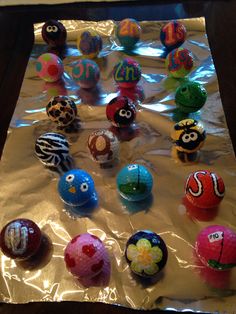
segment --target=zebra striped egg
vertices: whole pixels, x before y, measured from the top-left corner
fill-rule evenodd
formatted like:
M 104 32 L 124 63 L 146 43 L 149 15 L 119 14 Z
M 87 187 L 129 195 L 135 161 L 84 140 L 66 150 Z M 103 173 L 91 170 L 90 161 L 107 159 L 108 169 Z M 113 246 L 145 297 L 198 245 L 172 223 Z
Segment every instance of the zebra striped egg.
M 186 181 L 185 188 L 185 195 L 188 201 L 197 207 L 202 208 L 213 208 L 219 205 L 222 200 L 224 196 L 225 188 L 224 183 L 222 178 L 215 173 L 207 170 L 200 170 L 194 172 L 189 175 Z
M 52 167 L 56 167 L 58 166 L 68 158 L 69 154 L 69 145 L 67 140 L 63 135 L 56 133 L 46 133 L 42 135 L 36 140 L 35 147 L 35 153 L 38 158 L 45 166 Z

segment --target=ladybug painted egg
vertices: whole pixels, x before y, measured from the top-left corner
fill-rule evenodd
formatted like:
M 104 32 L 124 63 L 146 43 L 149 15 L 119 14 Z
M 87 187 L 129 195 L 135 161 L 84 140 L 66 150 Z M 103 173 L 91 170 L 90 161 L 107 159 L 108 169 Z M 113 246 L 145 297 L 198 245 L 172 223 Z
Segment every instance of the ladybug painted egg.
M 111 131 L 107 130 L 98 130 L 93 132 L 89 135 L 88 142 L 88 147 L 90 152 L 92 156 L 95 161 L 102 164 L 103 163 L 109 162 L 113 160 L 118 157 L 119 149 L 119 142 L 117 138 Z
M 130 58 L 127 58 L 122 60 L 117 64 L 116 64 L 113 70 L 113 74 L 115 82 L 122 88 L 131 88 L 136 86 L 136 85 L 139 81 L 141 77 L 141 68 L 139 64 L 134 60 Z
M 37 75 L 45 81 L 48 82 L 55 82 L 61 79 L 64 69 L 63 64 L 60 58 L 54 54 L 50 53 L 46 53 L 44 54 L 43 54 L 37 59 L 36 64 L 36 69 Z
M 10 222 L 5 226 L 3 228 L 0 235 L 0 246 L 3 253 L 7 256 L 13 259 L 24 260 L 28 259 L 37 253 L 40 247 L 41 241 L 42 236 L 41 231 L 37 224 L 32 221 L 28 219 L 19 218 Z
M 125 255 L 130 267 L 132 272 L 141 277 L 153 277 L 163 269 L 167 261 L 168 257 L 168 253 L 166 245 L 162 238 L 154 232 L 147 230 L 138 231 L 138 232 L 131 236 L 127 242 L 126 247 Z
M 135 19 L 127 18 L 119 22 L 119 23 L 116 30 L 116 34 L 121 44 L 124 48 L 128 50 L 132 50 L 137 42 L 139 41 L 141 34 L 141 28 L 139 24 Z
M 92 59 L 96 57 L 102 49 L 102 47 L 103 45 L 101 36 L 96 33 L 97 32 L 90 30 L 92 31 L 85 31 L 81 32 L 78 36 L 77 43 L 78 50 L 81 52 L 84 57 L 88 59 Z
M 82 59 L 77 62 L 74 66 L 72 71 L 72 75 L 75 80 L 81 88 L 83 88 L 87 89 L 95 87 L 100 77 L 100 71 L 98 66 L 94 61 L 87 59 Z
M 222 200 L 224 196 L 225 188 L 224 183 L 222 178 L 215 173 L 207 170 L 200 170 L 194 172 L 189 175 L 186 181 L 185 188 L 185 195 L 188 201 L 197 207 L 202 208 L 213 208 L 219 205 Z
M 186 39 L 186 34 L 187 34 L 185 26 L 181 23 L 177 21 L 171 21 L 163 26 L 161 29 L 160 34 L 160 39 L 164 47 L 165 45 L 166 49 L 170 51 L 181 46 L 185 41 Z
M 197 255 L 203 264 L 216 270 L 228 270 L 236 265 L 236 233 L 229 228 L 223 226 L 217 225 L 213 225 L 205 228 L 198 234 L 195 246 L 196 251 Z
M 52 47 L 60 47 L 64 46 L 66 42 L 67 34 L 66 29 L 62 23 L 56 20 L 49 20 L 43 25 L 42 30 L 42 37 L 45 42 Z
M 64 259 L 68 270 L 71 274 L 79 279 L 92 278 L 100 274 L 103 268 L 104 264 L 107 259 L 107 252 L 105 247 L 101 240 L 97 237 L 88 233 L 78 235 L 75 237 L 67 244 L 64 255 Z
M 189 74 L 193 68 L 193 58 L 192 54 L 188 49 L 184 48 L 178 48 L 173 50 L 167 55 L 165 63 L 167 69 L 170 75 L 176 78 L 183 78 Z
M 117 127 L 127 127 L 133 123 L 135 119 L 136 115 L 136 109 L 134 103 L 128 98 L 124 96 L 119 96 L 114 98 L 107 104 L 106 108 L 106 112 L 107 118 L 112 124 L 113 125 Z

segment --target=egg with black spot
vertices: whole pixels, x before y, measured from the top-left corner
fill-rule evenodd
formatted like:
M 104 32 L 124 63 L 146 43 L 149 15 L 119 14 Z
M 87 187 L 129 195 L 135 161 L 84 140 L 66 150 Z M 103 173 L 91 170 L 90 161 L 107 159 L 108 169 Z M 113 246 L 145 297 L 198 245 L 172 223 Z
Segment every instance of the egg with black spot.
M 52 47 L 59 47 L 64 46 L 66 42 L 67 34 L 65 26 L 60 22 L 56 20 L 51 20 L 53 19 L 49 20 L 43 25 L 42 30 L 42 35 L 43 39 L 46 43 Z

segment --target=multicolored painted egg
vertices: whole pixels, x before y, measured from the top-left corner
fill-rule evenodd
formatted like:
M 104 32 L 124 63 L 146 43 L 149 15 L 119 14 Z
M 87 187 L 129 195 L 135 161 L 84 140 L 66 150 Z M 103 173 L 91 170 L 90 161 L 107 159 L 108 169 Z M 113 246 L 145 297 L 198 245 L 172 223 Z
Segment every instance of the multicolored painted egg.
M 84 233 L 86 234 L 81 234 L 76 236 L 67 244 L 64 255 L 64 259 L 68 270 L 71 274 L 79 279 L 92 278 L 100 274 L 107 259 L 108 254 L 104 245 L 101 240 L 97 237 L 88 233 Z
M 195 246 L 196 251 L 197 255 L 203 264 L 216 270 L 228 270 L 235 266 L 236 266 L 236 233 L 232 230 L 230 228 L 218 225 L 213 225 L 205 228 L 198 234 Z
M 60 179 L 58 185 L 58 191 L 61 198 L 63 202 L 71 206 L 82 206 L 87 204 L 96 193 L 93 179 L 86 171 L 79 169 L 73 169 L 63 174 Z
M 132 50 L 137 42 L 140 40 L 141 32 L 141 28 L 139 24 L 135 19 L 127 18 L 119 22 L 119 23 L 116 30 L 116 35 L 121 44 L 124 48 L 128 50 Z
M 45 42 L 52 47 L 60 47 L 64 46 L 66 42 L 67 34 L 66 29 L 62 23 L 56 20 L 51 20 L 53 19 L 49 20 L 43 25 L 42 30 L 42 37 Z
M 54 54 L 50 53 L 45 53 L 40 56 L 37 60 L 36 65 L 36 71 L 38 76 L 42 79 L 47 82 L 55 82 L 61 79 L 64 69 L 63 64 L 60 58 Z
M 130 58 L 125 58 L 127 59 L 122 60 L 117 64 L 115 66 L 113 70 L 113 74 L 115 82 L 122 88 L 130 88 L 135 87 L 135 86 L 139 81 L 141 77 L 141 68 L 139 64 L 134 60 Z
M 160 33 L 160 39 L 162 43 L 166 48 L 166 49 L 170 51 L 179 47 L 185 42 L 187 33 L 186 29 L 184 25 L 178 21 L 172 21 L 162 26 Z
M 189 74 L 193 68 L 194 63 L 192 54 L 188 49 L 184 48 L 181 47 L 173 50 L 167 55 L 165 63 L 167 69 L 170 75 L 176 78 L 183 78 Z
M 6 225 L 3 228 L 0 235 L 0 246 L 3 253 L 10 258 L 20 260 L 24 260 L 28 259 L 37 253 L 40 247 L 42 236 L 41 231 L 37 224 L 28 219 L 20 218 L 15 220 L 11 221 Z
M 153 179 L 151 174 L 147 168 L 142 165 L 136 164 L 130 164 L 121 169 L 117 176 L 117 186 L 119 194 L 125 199 L 129 201 L 140 201 L 146 199 L 151 194 L 153 183 Z
M 73 100 L 70 98 L 66 96 L 56 96 L 51 99 L 46 107 L 46 111 L 48 116 L 52 121 L 56 123 L 61 127 L 65 127 L 69 125 L 73 122 L 77 115 L 77 108 Z
M 206 137 L 206 133 L 201 123 L 193 119 L 184 119 L 186 120 L 182 120 L 174 125 L 174 129 L 171 134 L 171 137 L 175 144 L 178 151 L 188 153 L 192 153 L 198 151 L 203 145 Z
M 176 105 L 179 109 L 181 111 L 185 113 L 190 113 L 195 112 L 199 110 L 203 107 L 205 103 L 207 98 L 207 94 L 206 90 L 203 86 L 202 84 L 195 82 L 187 82 L 178 87 L 175 94 L 175 99 Z
M 98 130 L 93 132 L 89 135 L 88 142 L 88 147 L 92 157 L 93 157 L 93 160 L 99 163 L 106 163 L 111 161 L 117 158 L 119 153 L 119 142 L 117 138 L 111 131 L 103 129 L 104 130 Z
M 81 88 L 83 88 L 87 89 L 95 87 L 95 86 L 99 80 L 100 76 L 100 71 L 98 66 L 94 61 L 87 59 L 82 59 L 77 62 L 74 66 L 72 71 L 72 75 L 75 80 Z
M 92 59 L 96 57 L 102 49 L 103 44 L 101 36 L 96 33 L 95 31 L 91 30 L 89 31 L 84 31 L 80 33 L 79 34 L 77 40 L 77 45 L 78 49 L 86 59 Z
M 50 132 L 52 133 L 47 133 L 43 134 L 39 137 L 37 139 L 35 143 L 35 153 L 38 158 L 45 166 L 51 167 L 55 167 L 61 166 L 59 165 L 68 159 L 69 155 L 69 145 L 67 140 L 63 135 L 56 133 Z
M 117 127 L 127 127 L 133 123 L 135 119 L 136 115 L 136 109 L 134 103 L 128 98 L 124 96 L 119 96 L 114 98 L 107 104 L 106 108 L 106 112 L 107 118 L 112 124 L 113 125 Z
M 199 170 L 190 174 L 187 179 L 185 185 L 185 195 L 188 201 L 197 207 L 202 208 L 213 208 L 219 205 L 222 200 L 224 196 L 225 190 L 223 179 L 215 173 L 207 170 Z
M 132 235 L 129 239 L 126 245 L 126 249 L 125 254 L 127 260 L 130 266 L 132 272 L 139 276 L 144 277 L 152 277 L 159 273 L 164 267 L 167 261 L 168 257 L 168 253 L 166 245 L 162 238 L 154 232 L 147 230 L 142 230 Z

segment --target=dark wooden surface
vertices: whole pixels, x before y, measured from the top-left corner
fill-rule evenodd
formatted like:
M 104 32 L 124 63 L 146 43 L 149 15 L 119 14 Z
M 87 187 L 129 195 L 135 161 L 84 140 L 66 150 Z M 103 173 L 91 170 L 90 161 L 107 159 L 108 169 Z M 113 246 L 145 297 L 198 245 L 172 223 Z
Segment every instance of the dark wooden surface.
M 208 37 L 219 81 L 219 86 L 224 109 L 233 145 L 236 151 L 236 129 L 235 125 L 236 119 L 236 38 L 235 34 L 236 24 L 235 14 L 236 10 L 236 1 L 167 1 L 162 1 L 133 3 L 115 3 L 111 4 L 105 3 L 93 3 L 50 6 L 22 6 L 1 8 L 0 13 L 0 132 L 0 153 L 4 144 L 9 123 L 16 104 L 28 59 L 33 45 L 33 23 L 47 20 L 48 18 L 69 19 L 74 18 L 88 20 L 114 19 L 118 20 L 128 16 L 141 20 L 155 20 L 205 16 Z M 120 307 L 101 304 L 94 304 L 69 302 L 61 303 L 37 303 L 22 305 L 14 305 L 0 304 L 0 314 L 23 313 L 47 314 L 62 313 L 87 313 L 94 314 L 100 312 L 104 314 L 117 314 L 136 313 L 134 311 Z M 182 2 L 184 10 L 177 11 Z M 138 313 L 145 313 L 143 310 Z M 156 310 L 150 313 L 157 313 Z

